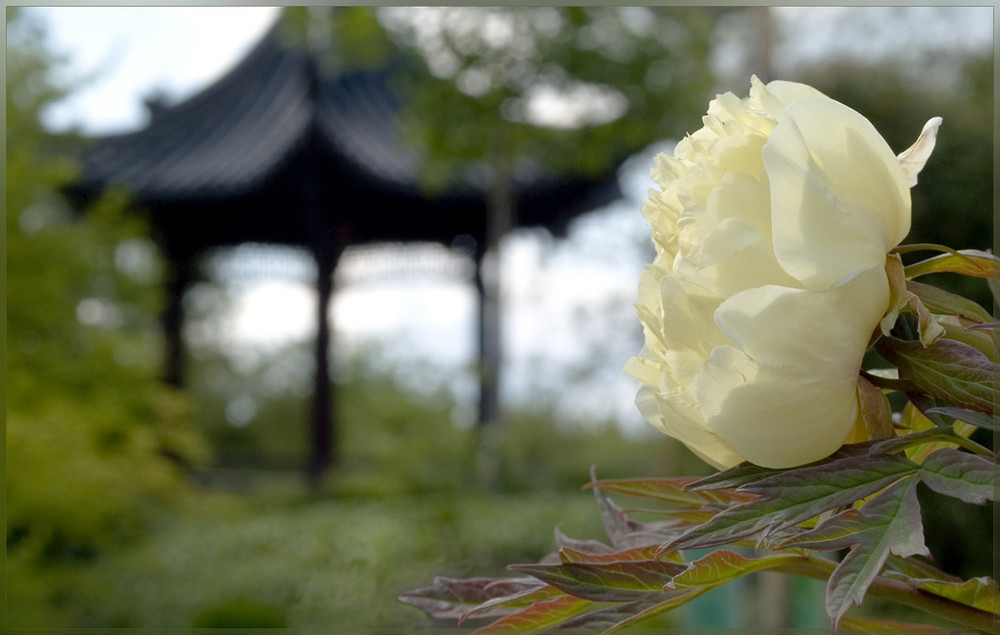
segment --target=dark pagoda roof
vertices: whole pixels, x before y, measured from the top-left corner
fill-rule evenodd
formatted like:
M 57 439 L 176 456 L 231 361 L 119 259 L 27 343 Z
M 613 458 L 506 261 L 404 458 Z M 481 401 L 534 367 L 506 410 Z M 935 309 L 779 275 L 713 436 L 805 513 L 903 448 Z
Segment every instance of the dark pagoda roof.
M 308 196 L 323 209 L 322 230 L 347 243 L 382 241 L 449 241 L 463 233 L 481 240 L 485 226 L 485 179 L 475 179 L 476 171 L 434 196 L 420 187 L 421 153 L 401 141 L 394 119 L 402 103 L 391 86 L 389 70 L 359 70 L 327 76 L 305 46 L 285 44 L 278 25 L 229 73 L 194 96 L 175 105 L 150 107 L 151 122 L 138 132 L 98 138 L 82 156 L 83 176 L 69 191 L 74 198 L 87 201 L 109 186 L 127 187 L 136 203 L 150 211 L 154 231 L 169 248 L 192 254 L 206 248 L 252 241 L 308 245 L 318 231 L 316 219 L 303 215 L 300 203 Z M 614 172 L 598 179 L 579 176 L 555 176 L 528 170 L 514 174 L 518 225 L 541 226 L 560 234 L 573 217 L 622 196 Z

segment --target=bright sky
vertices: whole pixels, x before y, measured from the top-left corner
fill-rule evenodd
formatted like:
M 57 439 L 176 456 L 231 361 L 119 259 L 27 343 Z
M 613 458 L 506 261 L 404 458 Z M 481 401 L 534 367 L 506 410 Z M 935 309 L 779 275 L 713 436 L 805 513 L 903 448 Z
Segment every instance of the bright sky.
M 551 244 L 526 236 L 509 241 L 505 255 L 505 292 L 510 385 L 523 392 L 535 384 L 547 384 L 540 377 L 538 358 L 561 359 L 565 368 L 586 362 L 589 355 L 604 356 L 604 392 L 590 391 L 591 402 L 583 406 L 608 410 L 631 422 L 639 421 L 631 403 L 635 384 L 618 371 L 640 344 L 631 307 L 635 284 L 646 256 L 641 247 L 647 231 L 637 209 L 647 187 L 648 160 L 627 176 L 627 188 L 635 197 L 597 218 L 580 224 L 567 243 Z M 95 79 L 45 116 L 52 128 L 79 126 L 89 134 L 105 134 L 139 128 L 146 122 L 142 98 L 161 91 L 171 102 L 188 96 L 228 70 L 276 20 L 278 9 L 270 7 L 55 7 L 28 9 L 45 16 L 54 48 L 70 57 L 73 74 L 95 73 Z M 820 60 L 836 51 L 863 56 L 919 44 L 973 47 L 991 46 L 993 39 L 992 8 L 799 8 L 782 8 L 775 13 L 782 42 L 775 49 L 776 68 L 792 71 L 791 60 Z M 342 343 L 378 339 L 416 356 L 430 356 L 454 367 L 472 360 L 474 296 L 466 284 L 431 278 L 353 285 L 341 290 L 335 299 L 334 318 Z M 237 285 L 239 308 L 226 327 L 235 344 L 269 344 L 309 335 L 315 299 L 309 287 L 286 279 Z M 877 17 L 859 32 L 854 21 L 860 10 Z M 626 307 L 621 311 L 601 314 L 598 307 L 611 301 Z M 732 86 L 733 91 L 744 94 L 746 86 Z M 602 334 L 586 326 L 597 322 Z M 845 32 L 861 35 L 846 39 Z

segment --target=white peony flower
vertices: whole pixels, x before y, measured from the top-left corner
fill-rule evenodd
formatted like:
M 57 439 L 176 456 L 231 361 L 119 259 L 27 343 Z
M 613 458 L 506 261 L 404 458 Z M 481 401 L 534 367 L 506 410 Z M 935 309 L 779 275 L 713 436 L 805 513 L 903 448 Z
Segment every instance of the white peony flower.
M 909 233 L 910 189 L 932 150 L 940 118 L 931 119 L 915 145 L 897 157 L 866 118 L 808 86 L 779 80 L 765 85 L 753 77 L 749 98 L 739 99 L 730 92 L 712 100 L 702 128 L 678 143 L 673 156 L 659 154 L 651 176 L 662 190 L 651 190 L 642 211 L 651 228 L 657 256 L 640 277 L 637 310 L 646 335 L 643 351 L 627 363 L 625 371 L 643 383 L 635 400 L 642 415 L 655 427 L 680 441 L 718 469 L 746 461 L 767 467 L 790 467 L 822 459 L 859 434 L 858 380 L 863 355 L 890 302 L 885 256 Z

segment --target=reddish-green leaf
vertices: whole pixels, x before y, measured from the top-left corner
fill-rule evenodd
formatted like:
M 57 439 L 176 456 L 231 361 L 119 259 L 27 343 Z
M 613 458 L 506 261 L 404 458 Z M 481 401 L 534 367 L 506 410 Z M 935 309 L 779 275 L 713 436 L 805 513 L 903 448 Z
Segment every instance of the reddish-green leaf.
M 690 491 L 713 490 L 728 488 L 737 488 L 778 473 L 783 470 L 761 467 L 748 463 L 742 463 L 733 467 L 699 479 L 688 486 Z
M 717 586 L 731 581 L 744 575 L 758 571 L 803 561 L 803 554 L 795 552 L 786 552 L 754 558 L 748 558 L 729 550 L 719 549 L 691 562 L 687 569 L 674 577 L 668 586 L 670 588 L 700 586 Z
M 617 552 L 597 554 L 580 551 L 567 546 L 562 547 L 559 552 L 560 559 L 564 563 L 589 563 L 604 564 L 618 562 L 627 562 L 657 560 L 660 549 L 659 544 L 651 544 Z
M 613 553 L 619 551 L 607 544 L 596 540 L 579 540 L 571 538 L 565 535 L 558 526 L 554 529 L 555 541 L 558 548 L 568 547 L 578 552 L 592 555 Z
M 752 499 L 752 495 L 724 489 L 715 489 L 707 491 L 694 491 L 686 489 L 698 479 L 694 477 L 681 477 L 677 478 L 615 479 L 593 481 L 587 484 L 586 488 L 595 488 L 636 498 L 655 500 L 675 505 L 698 508 L 708 503 L 718 503 L 727 505 Z
M 615 605 L 589 612 L 569 620 L 560 625 L 559 629 L 567 629 L 571 632 L 584 632 L 588 633 L 607 632 L 623 621 L 631 618 L 648 607 L 649 603 L 639 602 L 631 602 L 631 603 Z
M 890 553 L 903 557 L 929 554 L 924 543 L 919 505 L 916 495 L 916 478 L 912 476 L 884 490 L 867 502 L 860 510 L 851 508 L 821 523 L 815 528 L 787 541 L 784 545 L 825 550 L 850 549 L 831 575 L 827 585 L 826 602 L 827 613 L 835 625 L 853 603 L 860 605 L 869 586 L 881 570 Z
M 621 550 L 663 541 L 652 537 L 646 526 L 629 518 L 600 488 L 593 488 L 593 490 L 605 531 L 614 550 Z M 592 474 L 592 482 L 596 480 Z
M 943 338 L 926 348 L 918 342 L 902 340 L 886 336 L 879 339 L 878 352 L 889 361 L 899 367 L 900 371 L 923 391 L 952 405 L 992 415 L 998 396 L 993 382 L 1000 370 L 1000 366 L 975 348 L 957 341 Z
M 562 590 L 547 584 L 541 583 L 534 587 L 514 591 L 510 594 L 494 598 L 479 605 L 463 614 L 457 623 L 460 627 L 466 620 L 473 619 L 490 618 L 495 619 L 512 613 L 541 601 L 545 601 L 565 595 Z
M 891 633 L 901 635 L 910 633 L 922 635 L 948 635 L 954 631 L 934 626 L 920 624 L 904 623 L 895 621 L 858 617 L 843 617 L 839 624 L 840 628 L 850 632 L 862 635 L 887 635 Z
M 759 494 L 761 498 L 738 505 L 720 513 L 702 525 L 691 529 L 668 544 L 668 549 L 688 549 L 720 546 L 761 533 L 760 539 L 766 543 L 769 536 L 778 534 L 780 530 L 805 521 L 826 511 L 838 508 L 869 496 L 918 469 L 917 465 L 904 457 L 893 455 L 859 455 L 784 471 L 746 485 L 740 489 Z
M 910 265 L 905 268 L 906 278 L 911 279 L 931 273 L 948 272 L 978 277 L 997 278 L 1000 261 L 993 254 L 976 250 L 959 250 L 958 252 L 943 254 Z
M 916 580 L 916 585 L 920 589 L 990 613 L 1000 614 L 1000 592 L 996 581 L 987 577 L 978 577 L 966 581 L 956 582 L 937 580 Z
M 643 561 L 600 563 L 573 562 L 558 564 L 513 565 L 507 568 L 530 575 L 573 595 L 596 601 L 631 601 L 644 599 L 649 593 L 660 593 L 672 577 L 685 569 L 687 564 L 661 560 L 647 560 Z
M 542 585 L 538 580 L 531 578 L 480 578 L 459 579 L 439 576 L 434 579 L 433 585 L 403 593 L 398 597 L 399 601 L 421 609 L 433 618 L 459 620 L 471 610 L 489 600 L 525 590 L 536 589 Z M 489 613 L 481 616 L 493 618 L 502 613 L 493 614 Z
M 926 485 L 939 493 L 960 499 L 967 503 L 982 504 L 987 500 L 996 500 L 997 490 L 997 464 L 983 457 L 952 449 L 941 449 L 928 456 L 921 465 L 921 478 Z
M 742 463 L 734 467 L 699 479 L 688 486 L 689 490 L 693 491 L 726 489 L 740 493 L 748 491 L 751 484 L 769 477 L 786 472 L 786 469 L 764 468 L 748 463 Z M 827 458 L 801 467 L 806 468 L 845 458 L 867 454 L 871 443 L 845 445 Z
M 475 635 L 504 631 L 508 631 L 525 635 L 542 632 L 558 626 L 579 615 L 602 605 L 588 600 L 570 595 L 562 595 L 551 599 L 537 602 L 523 610 L 513 614 L 505 616 L 485 627 L 475 631 Z
M 603 632 L 609 633 L 640 625 L 644 622 L 670 611 L 700 596 L 712 589 L 712 587 L 697 587 L 693 588 L 687 588 L 666 593 L 666 599 L 648 607 L 619 622 L 612 627 Z

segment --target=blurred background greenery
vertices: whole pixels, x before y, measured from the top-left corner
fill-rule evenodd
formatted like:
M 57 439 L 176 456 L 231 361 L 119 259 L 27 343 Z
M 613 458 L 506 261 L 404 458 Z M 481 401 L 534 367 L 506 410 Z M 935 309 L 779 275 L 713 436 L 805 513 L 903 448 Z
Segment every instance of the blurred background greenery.
M 79 87 L 46 45 L 44 25 L 24 10 L 7 9 L 7 294 L 6 383 L 7 625 L 13 627 L 210 627 L 218 626 L 384 628 L 426 624 L 419 613 L 394 601 L 397 592 L 427 583 L 433 575 L 498 575 L 508 563 L 536 560 L 552 549 L 554 526 L 576 538 L 601 538 L 600 520 L 590 495 L 579 491 L 593 464 L 601 477 L 706 473 L 707 468 L 672 441 L 611 417 L 566 417 L 541 393 L 522 403 L 510 404 L 497 456 L 500 478 L 493 492 L 474 488 L 473 429 L 455 423 L 454 377 L 428 361 L 399 362 L 384 341 L 337 360 L 338 408 L 342 459 L 319 496 L 308 493 L 297 469 L 307 441 L 299 421 L 309 404 L 297 382 L 274 383 L 274 374 L 300 374 L 307 342 L 292 342 L 259 365 L 237 365 L 227 353 L 207 348 L 192 356 L 190 388 L 182 391 L 161 385 L 158 323 L 162 267 L 141 217 L 129 210 L 126 193 L 110 192 L 83 216 L 73 215 L 57 191 L 76 174 L 72 157 L 84 139 L 43 129 L 39 113 Z M 868 116 L 896 150 L 906 148 L 929 116 L 945 117 L 937 149 L 915 190 L 913 242 L 937 242 L 963 248 L 989 248 L 992 243 L 993 52 L 910 49 L 869 59 L 849 58 L 786 64 L 781 77 L 810 83 Z M 717 89 L 746 93 L 748 72 L 775 73 L 759 49 L 760 17 L 752 8 L 700 14 L 687 51 L 700 60 L 736 47 L 743 52 L 697 77 L 699 89 L 662 114 L 676 132 L 696 129 L 705 104 Z M 967 577 L 991 573 L 991 508 L 953 509 L 927 495 L 929 544 L 943 567 Z M 616 64 L 630 83 L 648 75 L 649 56 L 620 57 L 629 32 L 606 28 L 603 76 L 613 85 Z M 428 121 L 444 164 L 467 157 L 465 146 L 449 158 L 446 121 Z M 253 415 L 242 420 L 225 411 L 242 395 L 253 395 Z M 369 12 L 367 22 L 349 33 L 389 37 Z M 221 282 L 205 281 L 215 303 L 227 302 Z M 988 305 L 989 296 L 981 285 L 962 290 Z M 626 18 L 610 9 L 601 17 L 609 25 Z M 823 626 L 806 614 L 797 625 Z M 216 307 L 207 306 L 201 319 L 211 320 Z

